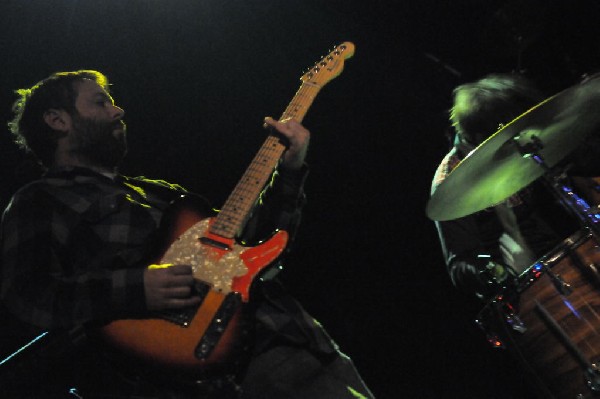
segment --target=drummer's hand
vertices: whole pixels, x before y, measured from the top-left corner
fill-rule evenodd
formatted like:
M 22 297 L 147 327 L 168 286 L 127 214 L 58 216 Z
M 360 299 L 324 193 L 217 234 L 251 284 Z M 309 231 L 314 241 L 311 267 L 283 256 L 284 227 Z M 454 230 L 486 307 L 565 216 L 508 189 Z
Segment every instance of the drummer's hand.
M 143 277 L 147 309 L 152 310 L 157 310 L 181 308 L 198 304 L 202 301 L 200 297 L 192 294 L 195 281 L 192 272 L 191 266 L 185 265 L 152 265 L 144 271 Z
M 477 294 L 484 299 L 488 299 L 492 298 L 503 291 L 508 286 L 512 284 L 512 280 L 509 278 L 511 275 L 506 266 L 499 263 L 490 258 L 483 263 L 479 263 L 477 268 L 478 270 L 478 274 L 477 278 L 480 284 L 480 287 Z M 489 257 L 480 258 L 482 261 Z
M 282 166 L 283 166 L 289 169 L 300 169 L 304 163 L 307 153 L 310 136 L 310 132 L 300 123 L 292 119 L 286 119 L 279 121 L 277 121 L 270 117 L 266 117 L 264 121 L 266 125 L 271 126 L 288 139 L 289 145 L 283 156 Z
M 497 263 L 493 263 L 493 266 L 489 269 L 489 273 L 490 275 L 496 282 L 501 283 L 505 281 L 508 276 L 508 273 L 506 267 L 502 265 Z

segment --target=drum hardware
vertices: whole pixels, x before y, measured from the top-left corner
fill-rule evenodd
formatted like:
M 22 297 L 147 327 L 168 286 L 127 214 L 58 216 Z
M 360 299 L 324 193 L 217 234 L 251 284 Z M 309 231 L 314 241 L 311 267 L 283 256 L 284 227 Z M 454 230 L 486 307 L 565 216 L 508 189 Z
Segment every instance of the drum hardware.
M 600 221 L 600 215 L 597 208 L 589 205 L 585 200 L 575 193 L 570 185 L 567 184 L 567 176 L 563 173 L 558 173 L 549 171 L 545 177 L 545 181 L 547 185 L 552 191 L 563 206 L 565 208 L 571 212 L 576 218 L 578 218 L 582 225 L 597 233 L 600 233 L 599 225 Z
M 522 141 L 521 134 L 516 134 L 509 142 L 513 143 L 516 148 L 518 153 L 525 159 L 530 159 L 544 171 L 544 181 L 559 202 L 579 220 L 583 226 L 587 227 L 599 234 L 598 225 L 600 221 L 600 216 L 585 200 L 575 193 L 571 187 L 567 184 L 567 177 L 562 169 L 553 170 L 548 165 L 541 154 L 544 148 L 544 144 L 540 138 L 535 134 L 531 134 L 528 138 L 529 141 Z M 571 289 L 559 277 L 554 276 L 553 281 L 560 291 Z
M 578 256 L 572 256 L 572 248 L 576 248 L 594 236 L 589 229 L 585 228 L 577 233 L 567 238 L 557 245 L 551 253 L 545 256 L 522 273 L 518 280 L 520 281 L 516 288 L 517 293 L 523 292 L 543 275 L 548 275 L 558 292 L 565 296 L 570 295 L 573 291 L 570 284 L 565 281 L 559 274 L 553 272 L 551 268 L 563 260 L 567 256 L 582 269 L 589 268 L 594 271 L 597 269 L 593 263 L 585 265 Z
M 556 289 L 562 296 L 569 296 L 573 291 L 570 284 L 566 283 L 561 277 L 561 276 L 550 272 L 549 274 Z
M 504 295 L 497 295 L 491 303 L 491 306 L 497 309 L 498 312 L 502 314 L 503 321 L 509 328 L 518 333 L 523 334 L 528 330 L 525 324 L 518 315 L 512 304 L 506 299 Z M 490 321 L 480 317 L 475 320 L 475 322 L 486 334 L 486 339 L 494 348 L 501 349 L 505 349 L 505 343 L 490 325 Z
M 495 333 L 479 318 L 475 320 L 476 325 L 485 333 L 486 339 L 491 346 L 496 349 L 506 349 L 505 345 L 503 341 L 498 334 Z
M 527 285 L 519 287 L 519 291 L 523 291 L 528 286 L 538 279 L 543 275 L 547 275 L 549 277 L 558 293 L 563 296 L 569 296 L 573 291 L 571 285 L 564 280 L 559 274 L 554 273 L 548 265 L 556 263 L 557 259 L 551 259 L 550 261 L 546 260 L 537 262 L 522 274 L 522 276 L 527 276 Z M 563 258 L 561 256 L 558 260 Z
M 585 373 L 587 385 L 594 392 L 600 392 L 600 369 L 596 363 L 592 363 L 590 368 L 587 369 Z
M 527 328 L 524 323 L 521 319 L 516 313 L 512 305 L 505 303 L 505 309 L 509 309 L 509 311 L 505 312 L 504 316 L 505 322 L 509 325 L 511 329 L 517 332 L 522 334 L 526 332 Z
M 564 330 L 550 314 L 546 308 L 542 304 L 535 300 L 535 310 L 547 324 L 549 328 L 557 337 L 567 351 L 582 368 L 585 380 L 588 387 L 591 391 L 600 393 L 600 369 L 597 364 L 590 361 L 586 357 L 577 347 Z
M 479 317 L 475 321 L 476 325 L 485 333 L 486 339 L 491 346 L 496 349 L 507 349 L 504 342 L 497 333 L 495 333 L 493 329 L 488 324 L 489 320 L 484 320 Z
M 529 285 L 538 279 L 543 275 L 547 275 L 558 293 L 562 296 L 568 296 L 574 292 L 570 284 L 565 281 L 560 275 L 553 272 L 545 261 L 540 261 L 531 267 L 527 281 Z M 502 304 L 498 307 L 503 315 L 504 320 L 511 329 L 522 334 L 526 332 L 527 328 L 524 322 L 519 317 L 515 308 L 510 302 L 506 300 L 504 295 L 499 295 L 493 300 L 497 304 Z M 521 291 L 525 287 L 521 287 L 516 291 Z
M 516 272 L 511 268 L 493 261 L 491 255 L 485 254 L 476 255 L 479 268 L 478 279 L 486 283 L 486 291 L 491 293 L 486 296 L 489 298 L 501 292 L 505 292 L 517 276 Z
M 563 296 L 568 296 L 574 292 L 570 284 L 565 281 L 560 275 L 553 272 L 551 270 L 545 262 L 537 262 L 533 267 L 535 279 L 539 278 L 542 274 L 543 269 L 543 274 L 547 275 L 550 279 L 553 285 L 558 293 Z
M 584 259 L 575 256 L 572 260 L 577 267 L 585 273 L 587 278 L 595 283 L 596 287 L 600 290 L 600 274 L 598 270 L 598 263 L 591 262 Z M 600 247 L 596 246 L 592 249 L 593 253 L 600 253 Z

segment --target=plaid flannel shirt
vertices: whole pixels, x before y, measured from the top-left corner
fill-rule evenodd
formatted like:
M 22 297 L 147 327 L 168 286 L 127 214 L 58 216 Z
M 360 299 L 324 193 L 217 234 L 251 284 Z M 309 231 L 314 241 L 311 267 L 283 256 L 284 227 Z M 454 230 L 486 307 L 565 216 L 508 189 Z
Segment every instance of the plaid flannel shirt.
M 146 255 L 155 238 L 161 217 L 172 199 L 185 192 L 181 187 L 161 181 L 119 176 L 113 179 L 84 168 L 65 168 L 50 171 L 43 178 L 24 187 L 17 192 L 4 212 L 2 224 L 2 242 L 1 299 L 9 310 L 26 323 L 42 328 L 70 328 L 87 322 L 117 318 L 122 315 L 139 313 L 146 311 L 143 277 Z M 268 206 L 260 206 L 250 223 L 245 235 L 259 234 L 259 230 L 281 228 L 293 233 L 299 221 L 301 208 L 304 203 L 303 183 L 306 173 L 302 172 L 280 171 L 264 201 Z

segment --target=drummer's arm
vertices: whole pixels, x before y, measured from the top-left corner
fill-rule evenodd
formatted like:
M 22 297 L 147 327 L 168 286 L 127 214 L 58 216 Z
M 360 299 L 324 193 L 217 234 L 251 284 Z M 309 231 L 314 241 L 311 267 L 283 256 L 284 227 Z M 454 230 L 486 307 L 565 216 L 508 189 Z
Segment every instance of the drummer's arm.
M 472 217 L 465 217 L 451 221 L 435 222 L 438 232 L 447 269 L 453 284 L 460 290 L 469 294 L 475 294 L 480 297 L 488 297 L 495 292 L 497 286 L 495 282 L 501 280 L 504 276 L 505 272 L 504 268 L 488 255 L 480 239 L 475 221 Z

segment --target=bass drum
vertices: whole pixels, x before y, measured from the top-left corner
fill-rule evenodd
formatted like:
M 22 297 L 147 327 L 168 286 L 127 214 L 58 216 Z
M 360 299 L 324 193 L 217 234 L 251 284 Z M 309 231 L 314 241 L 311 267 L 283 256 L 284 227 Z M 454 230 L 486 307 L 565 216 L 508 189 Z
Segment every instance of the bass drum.
M 600 247 L 598 239 L 593 233 L 583 230 L 571 236 L 520 275 L 515 286 L 490 301 L 479 314 L 477 322 L 486 332 L 491 343 L 496 347 L 502 347 L 512 352 L 526 373 L 526 377 L 537 387 L 541 398 L 600 398 Z

